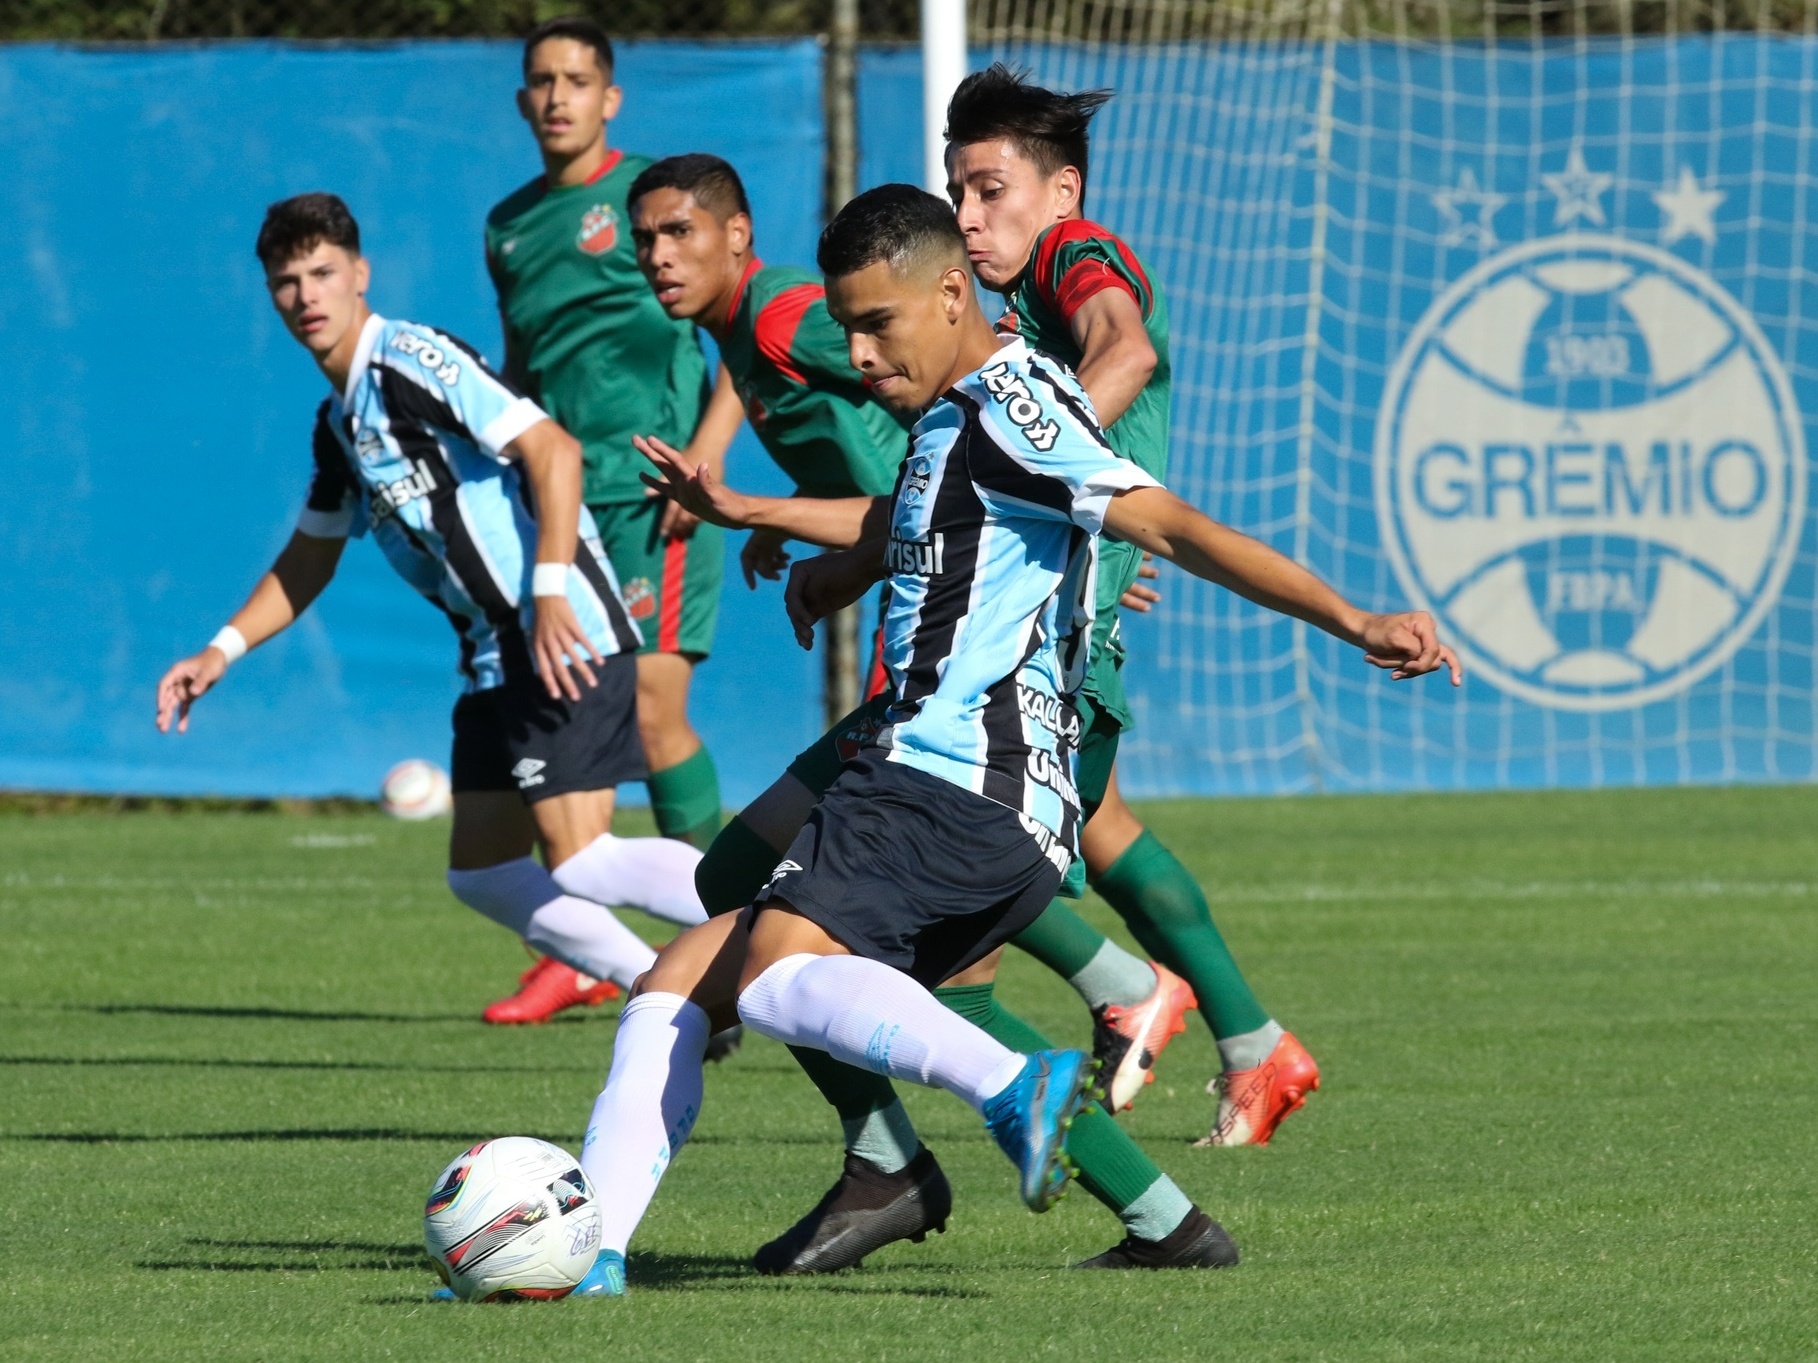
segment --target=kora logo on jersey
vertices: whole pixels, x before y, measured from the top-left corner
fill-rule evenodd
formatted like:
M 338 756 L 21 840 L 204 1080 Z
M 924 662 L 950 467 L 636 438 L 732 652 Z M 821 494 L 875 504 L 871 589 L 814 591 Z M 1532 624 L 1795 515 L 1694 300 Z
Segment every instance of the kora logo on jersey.
M 581 251 L 591 255 L 601 255 L 612 249 L 618 241 L 618 216 L 612 204 L 598 204 L 589 209 L 582 217 L 576 244 Z
M 1573 230 L 1492 253 L 1438 296 L 1410 335 L 1390 374 L 1378 419 L 1374 476 L 1381 532 L 1402 587 L 1416 604 L 1431 611 L 1475 671 L 1502 689 L 1539 705 L 1584 711 L 1630 708 L 1680 692 L 1722 664 L 1753 634 L 1775 602 L 1794 557 L 1806 495 L 1803 429 L 1783 367 L 1750 315 L 1711 278 L 1668 250 L 1612 235 Z M 1610 184 L 1573 153 L 1565 173 L 1544 178 L 1560 199 L 1558 222 L 1605 221 L 1597 198 Z M 1502 199 L 1461 178 L 1461 187 L 1434 199 L 1469 239 L 1495 247 L 1493 216 Z M 1698 199 L 1687 231 L 1714 240 L 1709 214 L 1721 197 L 1683 173 Z M 1473 198 L 1481 216 L 1466 224 L 1447 200 Z M 1662 235 L 1676 241 L 1672 217 Z

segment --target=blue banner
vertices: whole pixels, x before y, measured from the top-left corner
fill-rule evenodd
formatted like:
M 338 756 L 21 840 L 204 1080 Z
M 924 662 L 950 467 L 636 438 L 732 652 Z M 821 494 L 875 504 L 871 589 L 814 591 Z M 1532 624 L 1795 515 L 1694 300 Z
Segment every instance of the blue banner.
M 516 43 L 456 42 L 328 48 L 256 43 L 109 52 L 31 46 L 0 49 L 0 213 L 10 225 L 0 252 L 0 370 L 9 386 L 0 438 L 9 478 L 0 513 L 0 633 L 12 661 L 0 683 L 0 788 L 243 795 L 372 794 L 390 763 L 414 755 L 446 762 L 457 650 L 448 624 L 401 583 L 366 542 L 353 545 L 333 586 L 295 629 L 236 666 L 181 739 L 154 733 L 153 687 L 166 665 L 201 646 L 240 602 L 291 532 L 309 466 L 309 429 L 324 383 L 273 313 L 251 245 L 268 202 L 309 189 L 343 194 L 361 221 L 379 311 L 440 325 L 497 355 L 498 322 L 480 245 L 487 208 L 542 169 L 513 101 L 519 61 Z M 625 43 L 617 72 L 627 98 L 613 143 L 653 155 L 700 149 L 727 155 L 747 176 L 766 258 L 811 265 L 822 193 L 821 70 L 814 42 L 733 45 Z M 693 711 L 736 800 L 761 789 L 820 727 L 818 663 L 791 642 L 774 588 L 753 601 L 733 571 L 715 658 L 699 669 Z M 746 483 L 781 490 L 771 462 L 743 436 L 731 464 Z

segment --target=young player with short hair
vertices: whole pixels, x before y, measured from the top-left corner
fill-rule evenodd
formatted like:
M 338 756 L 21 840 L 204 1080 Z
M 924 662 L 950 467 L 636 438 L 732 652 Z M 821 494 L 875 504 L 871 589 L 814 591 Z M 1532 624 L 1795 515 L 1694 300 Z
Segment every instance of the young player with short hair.
M 1112 448 L 1159 479 L 1166 475 L 1171 382 L 1166 302 L 1130 245 L 1084 216 L 1090 122 L 1110 92 L 1062 93 L 1042 88 L 999 63 L 962 81 L 949 104 L 947 125 L 949 189 L 975 274 L 1009 304 L 998 326 L 1070 366 L 1091 396 Z M 1263 1144 L 1319 1083 L 1314 1059 L 1259 1004 L 1212 920 L 1204 894 L 1189 872 L 1139 821 L 1118 795 L 1114 761 L 1119 737 L 1132 723 L 1121 676 L 1125 652 L 1113 606 L 1139 573 L 1138 546 L 1110 541 L 1103 546 L 1093 666 L 1082 689 L 1081 794 L 1101 801 L 1082 842 L 1092 887 L 1116 909 L 1148 952 L 1187 980 L 1217 1041 L 1224 1067 L 1212 1084 L 1222 1095 L 1212 1129 L 1201 1145 Z M 1142 982 L 1075 974 L 1089 967 L 1097 944 L 1061 917 L 1040 920 L 1017 943 L 1063 975 L 1081 979 L 1081 992 L 1094 1007 L 1133 993 Z
M 1041 912 L 1078 849 L 1079 801 L 1072 777 L 1078 722 L 1072 703 L 1089 659 L 1098 533 L 1112 534 L 1363 648 L 1367 660 L 1403 679 L 1458 665 L 1425 614 L 1368 615 L 1268 547 L 1208 520 L 1106 444 L 1084 392 L 1061 367 L 992 329 L 978 308 L 963 238 L 945 204 L 900 184 L 861 194 L 825 230 L 820 250 L 830 310 L 848 333 L 851 357 L 882 402 L 922 415 L 892 498 L 820 503 L 817 523 L 833 540 L 833 518 L 844 514 L 847 550 L 794 565 L 787 598 L 799 641 L 811 645 L 814 623 L 886 575 L 891 589 L 884 641 L 892 698 L 887 724 L 830 787 L 751 910 L 695 928 L 668 946 L 623 1013 L 607 1087 L 596 1106 L 581 1160 L 601 1192 L 606 1234 L 587 1293 L 623 1293 L 625 1244 L 699 1112 L 701 1048 L 733 998 L 744 1022 L 767 1035 L 887 1074 L 947 1088 L 977 1106 L 1022 1172 L 1025 1201 L 1040 1210 L 1059 1188 L 1050 1112 L 1063 1120 L 1082 1057 L 1075 1053 L 1020 1054 L 938 1004 L 928 987 L 979 960 Z M 1093 1266 L 1146 1267 L 1218 1242 L 1235 1261 L 1222 1230 L 1190 1205 L 1161 1242 L 1132 1235 Z M 679 499 L 703 516 L 717 514 L 711 471 L 668 459 L 665 472 Z
M 643 637 L 637 651 L 638 723 L 649 767 L 647 786 L 659 832 L 705 848 L 721 822 L 720 785 L 711 755 L 688 720 L 687 701 L 694 667 L 711 652 L 722 576 L 723 532 L 646 493 L 631 436 L 652 433 L 717 466 L 740 421 L 736 397 L 723 379 L 708 405 L 706 363 L 692 327 L 665 317 L 638 270 L 630 241 L 626 191 L 650 160 L 608 146 L 608 126 L 622 105 L 610 39 L 591 19 L 549 19 L 524 42 L 518 107 L 537 142 L 545 172 L 492 208 L 485 227 L 486 259 L 498 296 L 505 338 L 504 373 L 579 439 L 584 453 L 586 502 Z M 525 975 L 518 993 L 487 1010 L 490 1022 L 539 1021 L 563 1008 L 599 998 L 557 963 L 543 962 Z
M 713 335 L 761 441 L 797 486 L 797 497 L 830 498 L 882 493 L 892 487 L 906 448 L 902 424 L 871 394 L 849 360 L 846 335 L 827 312 L 820 277 L 803 270 L 762 265 L 755 253 L 748 201 L 735 169 L 718 157 L 696 153 L 660 161 L 641 174 L 628 195 L 639 260 L 666 312 L 696 321 Z M 797 1050 L 797 1059 L 840 1115 L 848 1151 L 839 1180 L 815 1208 L 754 1256 L 760 1271 L 796 1273 L 844 1268 L 881 1244 L 944 1222 L 952 1200 L 944 1173 L 919 1138 L 887 1078 L 831 1061 L 823 1052 Z M 849 717 L 722 830 L 697 871 L 697 885 L 713 913 L 743 907 L 754 898 L 851 750 L 864 746 L 850 732 L 882 724 L 881 700 Z M 1083 1180 L 1117 1215 L 1154 1201 L 1160 1172 L 1107 1120 L 1087 1120 L 1074 1135 Z M 1101 937 L 1100 960 L 1121 958 L 1155 985 L 1134 1012 L 1161 1016 L 1151 1049 L 1126 1046 L 1107 1076 L 1115 1107 L 1129 1104 L 1120 1087 L 1138 1088 L 1191 1000 L 1186 988 L 1164 970 L 1155 972 Z M 1046 1049 L 1048 1041 L 994 1002 L 987 963 L 963 980 L 945 983 L 936 996 L 1018 1049 Z M 747 574 L 773 575 L 782 560 L 783 532 L 756 531 L 743 552 Z M 660 456 L 662 441 L 639 441 Z
M 686 926 L 705 918 L 690 882 L 699 853 L 673 840 L 616 838 L 609 832 L 616 785 L 645 772 L 635 721 L 637 636 L 581 502 L 581 457 L 576 441 L 459 340 L 433 328 L 377 316 L 365 302 L 371 267 L 361 253 L 358 225 L 339 197 L 314 192 L 271 205 L 256 243 L 274 305 L 289 332 L 311 354 L 333 391 L 318 410 L 313 439 L 314 472 L 297 529 L 247 602 L 204 650 L 171 666 L 158 685 L 157 726 L 187 730 L 189 708 L 219 682 L 235 659 L 290 626 L 332 580 L 348 537 L 370 533 L 395 569 L 455 625 L 466 687 L 453 712 L 454 819 L 447 882 L 457 898 L 573 969 L 626 988 L 654 962 L 655 953 L 604 906 L 627 905 Z M 548 870 L 529 854 L 541 845 Z

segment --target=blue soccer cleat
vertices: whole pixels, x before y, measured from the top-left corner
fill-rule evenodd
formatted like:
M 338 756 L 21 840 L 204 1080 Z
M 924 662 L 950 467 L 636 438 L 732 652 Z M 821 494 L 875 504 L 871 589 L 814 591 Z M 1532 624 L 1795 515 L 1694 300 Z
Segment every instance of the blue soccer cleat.
M 617 1251 L 601 1250 L 589 1272 L 569 1295 L 574 1298 L 614 1297 L 623 1296 L 627 1293 L 625 1262 L 623 1255 Z
M 1064 1149 L 1067 1128 L 1076 1114 L 1096 1096 L 1092 1084 L 1098 1065 L 1083 1052 L 1075 1050 L 1043 1050 L 1030 1055 L 1016 1079 L 983 1107 L 988 1129 L 1019 1170 L 1021 1197 L 1033 1212 L 1045 1212 L 1060 1198 L 1072 1171 Z
M 450 1287 L 442 1286 L 434 1290 L 430 1295 L 429 1300 L 435 1303 L 445 1303 L 454 1302 L 459 1299 Z

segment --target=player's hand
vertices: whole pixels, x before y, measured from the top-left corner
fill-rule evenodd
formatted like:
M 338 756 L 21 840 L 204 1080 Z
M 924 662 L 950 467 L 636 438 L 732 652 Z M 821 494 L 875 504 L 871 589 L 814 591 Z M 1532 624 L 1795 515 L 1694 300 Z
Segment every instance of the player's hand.
M 1119 604 L 1122 608 L 1142 613 L 1149 613 L 1154 605 L 1162 600 L 1161 594 L 1153 588 L 1143 585 L 1143 580 L 1154 580 L 1159 578 L 1160 572 L 1154 561 L 1154 554 L 1144 550 L 1138 572 L 1138 581 L 1132 584 L 1121 596 Z
M 165 673 L 158 684 L 156 724 L 160 732 L 169 733 L 174 719 L 178 733 L 187 732 L 190 706 L 220 680 L 228 666 L 226 657 L 220 650 L 211 645 L 200 652 L 176 663 Z
M 882 574 L 880 558 L 875 543 L 847 550 L 825 553 L 796 562 L 791 569 L 785 592 L 785 606 L 799 645 L 806 650 L 813 650 L 814 627 L 818 621 L 861 599 Z
M 660 533 L 665 539 L 686 541 L 691 538 L 702 519 L 687 510 L 671 498 L 663 511 L 660 526 Z
M 772 530 L 756 530 L 750 535 L 740 552 L 740 564 L 748 588 L 755 590 L 759 578 L 770 581 L 780 580 L 792 561 L 786 547 L 788 537 Z
M 681 452 L 653 437 L 633 436 L 634 447 L 656 467 L 657 476 L 646 473 L 639 475 L 654 495 L 664 495 L 697 519 L 728 528 L 745 528 L 741 515 L 746 499 L 723 484 L 707 463 L 691 464 Z
M 1380 668 L 1390 669 L 1393 680 L 1413 678 L 1444 668 L 1448 670 L 1454 687 L 1461 685 L 1463 676 L 1462 667 L 1452 650 L 1439 640 L 1435 623 L 1429 614 L 1418 611 L 1376 615 L 1367 618 L 1361 632 L 1361 642 L 1368 662 Z
M 572 674 L 577 673 L 590 689 L 597 684 L 597 679 L 587 659 L 599 664 L 604 661 L 582 629 L 568 600 L 559 596 L 536 596 L 533 654 L 539 674 L 551 698 L 578 701 L 582 696 Z

